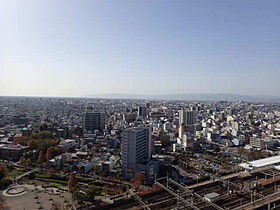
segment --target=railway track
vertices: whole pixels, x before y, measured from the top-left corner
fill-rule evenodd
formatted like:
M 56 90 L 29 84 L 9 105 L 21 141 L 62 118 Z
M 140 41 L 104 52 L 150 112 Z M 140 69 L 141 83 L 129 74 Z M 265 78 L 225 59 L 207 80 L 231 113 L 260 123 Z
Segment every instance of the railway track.
M 172 183 L 172 180 L 167 184 L 167 180 L 161 180 L 161 184 L 166 185 L 168 185 L 168 189 L 173 191 L 175 193 L 171 193 L 167 190 L 163 190 L 156 192 L 140 196 L 142 201 L 151 209 L 160 210 L 169 210 L 176 207 L 178 203 L 182 209 L 197 209 L 206 210 L 218 208 L 223 209 L 234 209 L 240 206 L 244 205 L 248 205 L 251 203 L 251 199 L 256 201 L 274 193 L 276 188 L 274 183 L 259 187 L 257 193 L 251 192 L 252 183 L 257 180 L 256 177 L 261 178 L 263 174 L 256 173 L 252 176 L 249 176 L 238 179 L 239 178 L 233 178 L 229 183 L 224 180 L 217 181 L 215 184 L 211 183 L 203 187 L 192 188 L 194 194 L 191 196 L 192 193 L 183 185 L 181 186 L 178 182 L 176 185 L 176 182 Z M 128 199 L 130 200 L 121 204 L 123 205 L 116 206 L 110 209 L 118 210 L 131 209 L 135 209 L 139 210 L 144 208 L 132 199 Z M 221 194 L 219 201 L 215 202 L 215 204 L 205 202 L 203 198 L 206 194 L 210 193 L 215 192 Z M 227 194 L 229 189 L 231 189 L 231 194 Z M 178 194 L 181 197 L 178 200 Z M 240 188 L 243 191 L 239 191 Z

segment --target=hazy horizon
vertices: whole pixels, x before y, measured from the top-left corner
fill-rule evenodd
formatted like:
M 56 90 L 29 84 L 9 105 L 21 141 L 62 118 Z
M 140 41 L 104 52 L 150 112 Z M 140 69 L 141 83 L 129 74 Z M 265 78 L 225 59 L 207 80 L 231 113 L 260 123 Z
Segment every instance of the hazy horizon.
M 202 101 L 219 101 L 223 100 L 228 101 L 236 101 L 259 102 L 266 102 L 270 103 L 273 102 L 280 103 L 280 96 L 264 95 L 246 95 L 231 93 L 192 93 L 158 94 L 137 94 L 115 93 L 105 93 L 103 94 L 92 94 L 80 96 L 60 96 L 38 95 L 0 95 L 0 97 L 28 97 L 43 98 L 41 97 L 48 98 L 86 98 L 91 99 L 89 98 L 96 99 L 128 99 L 161 100 L 169 100 Z
M 262 95 L 279 97 L 280 84 L 278 80 L 280 76 L 280 30 L 279 26 L 280 16 L 280 2 L 275 0 L 263 1 L 236 0 L 228 1 L 215 0 L 211 1 L 199 0 L 152 1 L 146 0 L 137 1 L 125 0 L 116 1 L 110 0 L 83 1 L 29 0 L 1 0 L 0 5 L 0 23 L 1 27 L 0 42 L 0 96 L 43 96 L 66 97 L 83 97 L 87 95 L 110 94 L 129 94 L 152 95 L 183 94 L 236 94 L 254 96 Z

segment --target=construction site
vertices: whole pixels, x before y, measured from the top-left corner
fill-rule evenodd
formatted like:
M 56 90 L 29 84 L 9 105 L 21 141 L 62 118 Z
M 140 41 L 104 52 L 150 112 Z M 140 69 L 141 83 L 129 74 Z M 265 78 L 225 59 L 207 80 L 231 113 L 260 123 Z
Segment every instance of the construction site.
M 108 206 L 101 207 L 100 209 L 121 209 L 133 209 L 137 210 L 144 209 L 203 209 L 213 209 L 226 210 L 231 209 L 238 210 L 269 209 L 280 209 L 280 172 L 278 168 L 274 166 L 267 166 L 248 171 L 240 172 L 221 177 L 212 177 L 211 180 L 187 186 L 181 183 L 175 182 L 172 178 L 166 177 L 156 179 L 155 184 L 161 188 L 161 190 L 141 196 L 137 194 L 134 195 L 129 199 L 117 202 Z

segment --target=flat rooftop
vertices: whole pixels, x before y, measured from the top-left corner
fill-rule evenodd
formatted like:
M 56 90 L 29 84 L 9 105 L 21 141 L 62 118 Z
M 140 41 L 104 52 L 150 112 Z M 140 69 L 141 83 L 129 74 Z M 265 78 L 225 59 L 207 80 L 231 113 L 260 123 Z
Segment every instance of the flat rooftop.
M 246 162 L 248 163 L 242 163 L 238 165 L 246 169 L 251 169 L 263 167 L 270 165 L 272 165 L 280 163 L 280 156 L 275 156 L 267 158 L 266 158 L 254 161 Z

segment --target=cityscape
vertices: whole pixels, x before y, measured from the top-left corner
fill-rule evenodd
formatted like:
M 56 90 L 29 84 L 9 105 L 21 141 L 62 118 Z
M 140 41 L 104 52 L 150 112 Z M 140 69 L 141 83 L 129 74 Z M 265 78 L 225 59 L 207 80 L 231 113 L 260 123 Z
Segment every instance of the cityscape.
M 279 57 L 280 47 L 280 2 L 276 0 L 128 0 L 0 0 L 0 210 L 193 210 L 280 210 L 280 204 L 280 61 Z
M 280 173 L 279 169 L 280 135 L 280 105 L 271 103 L 231 102 L 153 100 L 72 98 L 23 97 L 1 97 L 1 127 L 0 131 L 1 184 L 3 192 L 1 198 L 2 208 L 13 209 L 20 205 L 23 209 L 62 209 L 208 209 L 250 209 L 279 208 L 280 197 L 279 192 Z

